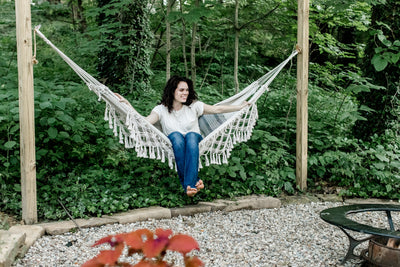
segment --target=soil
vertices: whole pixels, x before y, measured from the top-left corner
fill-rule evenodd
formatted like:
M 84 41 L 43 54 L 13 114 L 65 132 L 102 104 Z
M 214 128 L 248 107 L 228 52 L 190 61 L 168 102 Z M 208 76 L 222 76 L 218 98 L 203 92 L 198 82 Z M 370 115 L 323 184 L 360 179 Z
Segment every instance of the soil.
M 24 224 L 23 221 L 18 219 L 17 216 L 10 215 L 0 211 L 0 230 L 8 230 L 11 226 L 15 225 L 19 225 Z

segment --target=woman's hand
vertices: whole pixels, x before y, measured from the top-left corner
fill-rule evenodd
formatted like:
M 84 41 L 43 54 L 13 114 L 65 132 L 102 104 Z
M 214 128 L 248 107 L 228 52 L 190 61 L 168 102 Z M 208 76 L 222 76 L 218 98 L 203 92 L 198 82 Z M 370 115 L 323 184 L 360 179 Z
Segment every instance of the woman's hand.
M 114 93 L 119 99 L 120 102 L 125 104 L 129 106 L 134 109 L 132 105 L 131 105 L 129 101 L 119 94 L 118 93 Z
M 154 124 L 159 121 L 159 115 L 155 112 L 151 112 L 151 114 L 144 118 L 152 124 Z M 113 93 L 121 100 L 118 100 L 122 103 L 124 103 L 131 107 L 131 108 L 135 110 L 133 106 L 131 105 L 129 101 L 119 94 L 117 93 Z
M 204 104 L 204 114 L 211 114 L 226 113 L 238 111 L 250 105 L 251 103 L 244 101 L 242 104 L 238 105 L 213 105 L 213 106 L 206 104 Z
M 246 107 L 251 105 L 251 103 L 247 101 L 244 101 L 240 106 L 241 108 L 239 109 L 242 109 Z

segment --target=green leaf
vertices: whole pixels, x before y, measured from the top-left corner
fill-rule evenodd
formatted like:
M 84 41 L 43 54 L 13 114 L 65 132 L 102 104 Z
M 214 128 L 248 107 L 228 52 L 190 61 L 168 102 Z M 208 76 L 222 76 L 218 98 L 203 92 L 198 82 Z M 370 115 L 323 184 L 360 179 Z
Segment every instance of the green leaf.
M 60 131 L 59 134 L 60 137 L 66 139 L 68 139 L 70 135 L 69 134 L 69 133 L 64 131 Z
M 248 147 L 247 152 L 250 156 L 251 155 L 256 156 L 257 155 L 255 151 L 253 149 L 249 148 Z
M 51 139 L 55 139 L 56 138 L 58 134 L 58 130 L 56 128 L 52 127 L 50 127 L 47 132 L 48 132 L 48 134 Z
M 362 92 L 370 92 L 370 88 L 369 87 L 365 85 L 356 84 L 352 84 L 346 88 L 346 91 L 355 93 L 356 94 Z
M 67 103 L 63 100 L 57 102 L 56 101 L 55 106 L 62 110 L 65 110 L 66 104 Z
M 74 140 L 74 141 L 78 143 L 82 143 L 83 141 L 80 135 L 76 134 L 71 138 Z
M 388 40 L 387 40 L 386 36 L 381 33 L 379 35 L 378 33 L 378 38 L 384 45 L 388 47 L 392 46 L 392 42 Z
M 387 184 L 386 187 L 387 192 L 393 191 L 391 190 L 393 189 L 392 186 L 389 184 Z
M 361 105 L 359 108 L 360 110 L 370 112 L 375 112 L 375 110 L 368 107 L 369 106 Z
M 385 164 L 383 163 L 374 163 L 373 165 L 376 169 L 381 170 L 383 170 L 385 168 Z
M 52 106 L 51 102 L 45 101 L 47 102 L 41 102 L 39 105 L 41 109 L 51 108 Z
M 50 125 L 56 122 L 56 118 L 52 117 L 50 117 L 49 119 L 48 117 L 47 123 Z
M 9 141 L 4 144 L 5 148 L 9 150 L 13 148 L 17 143 L 14 141 Z
M 276 137 L 268 134 L 268 135 L 265 136 L 265 137 L 268 141 L 275 142 L 279 142 L 280 140 Z
M 377 72 L 384 70 L 388 64 L 388 60 L 381 55 L 375 54 L 371 61 L 376 71 L 379 71 Z
M 21 192 L 21 184 L 14 184 L 14 187 L 13 187 L 16 192 Z
M 389 160 L 386 156 L 379 154 L 374 155 L 381 161 L 385 162 L 389 162 Z
M 391 165 L 392 167 L 400 169 L 400 161 L 393 161 L 390 163 L 390 167 Z
M 292 184 L 289 182 L 285 182 L 284 187 L 285 191 L 290 192 L 288 193 L 293 193 L 294 191 Z
M 391 53 L 391 63 L 395 64 L 399 61 L 400 57 L 400 53 L 394 54 L 395 53 Z

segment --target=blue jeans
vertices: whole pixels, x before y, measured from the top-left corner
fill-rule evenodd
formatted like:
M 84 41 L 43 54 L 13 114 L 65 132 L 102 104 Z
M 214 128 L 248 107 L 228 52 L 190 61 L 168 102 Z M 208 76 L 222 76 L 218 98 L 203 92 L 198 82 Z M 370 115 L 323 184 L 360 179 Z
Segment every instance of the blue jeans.
M 196 188 L 195 186 L 198 180 L 199 156 L 199 143 L 202 139 L 202 137 L 199 133 L 191 132 L 187 133 L 185 136 L 179 132 L 173 132 L 167 136 L 171 141 L 177 167 L 178 174 L 180 182 L 185 192 L 188 185 L 192 188 Z

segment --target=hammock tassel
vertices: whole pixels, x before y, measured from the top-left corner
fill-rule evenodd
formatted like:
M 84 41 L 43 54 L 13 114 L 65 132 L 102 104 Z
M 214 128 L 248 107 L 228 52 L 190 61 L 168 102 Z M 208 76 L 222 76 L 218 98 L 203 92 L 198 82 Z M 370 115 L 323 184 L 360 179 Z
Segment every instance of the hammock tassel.
M 164 150 L 161 150 L 162 153 L 161 160 L 163 164 L 165 161 L 165 154 Z
M 105 121 L 108 121 L 109 120 L 108 113 L 109 112 L 108 105 L 106 105 L 105 113 L 104 118 Z
M 208 166 L 210 165 L 209 159 L 207 154 L 204 155 L 205 161 L 205 165 Z
M 122 128 L 120 125 L 119 130 L 119 143 L 123 144 L 124 142 L 123 141 L 123 137 Z
M 169 155 L 168 160 L 168 164 L 171 169 L 175 168 L 174 167 L 173 161 L 171 157 Z
M 131 117 L 131 113 L 127 113 L 125 123 L 126 127 L 127 125 L 129 130 L 130 130 L 132 126 L 130 125 L 132 124 L 131 120 L 132 122 Z
M 221 154 L 223 155 L 223 163 L 226 164 L 228 163 L 227 157 L 226 153 Z
M 151 159 L 155 159 L 156 158 L 155 153 L 155 147 L 151 146 L 150 148 L 149 146 L 149 155 Z

